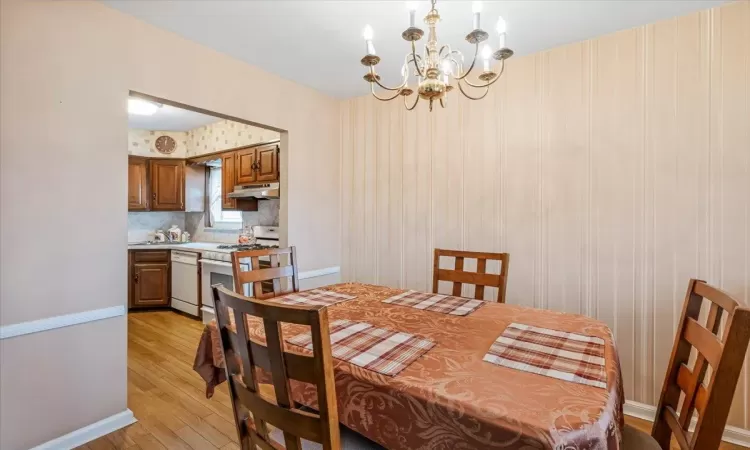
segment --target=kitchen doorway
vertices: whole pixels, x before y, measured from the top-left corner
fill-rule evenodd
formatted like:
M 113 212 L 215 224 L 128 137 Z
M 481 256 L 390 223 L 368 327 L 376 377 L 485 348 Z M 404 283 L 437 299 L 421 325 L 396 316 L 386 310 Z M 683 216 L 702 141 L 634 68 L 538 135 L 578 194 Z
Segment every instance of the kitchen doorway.
M 209 448 L 230 448 L 236 440 L 236 432 L 226 387 L 218 389 L 211 400 L 206 398 L 205 382 L 192 368 L 201 335 L 214 316 L 210 285 L 219 282 L 233 288 L 230 254 L 239 241 L 265 247 L 285 246 L 287 242 L 287 131 L 138 92 L 130 92 L 128 98 L 128 306 L 128 406 L 140 422 L 123 431 L 123 439 L 155 440 L 169 448 L 200 445 Z

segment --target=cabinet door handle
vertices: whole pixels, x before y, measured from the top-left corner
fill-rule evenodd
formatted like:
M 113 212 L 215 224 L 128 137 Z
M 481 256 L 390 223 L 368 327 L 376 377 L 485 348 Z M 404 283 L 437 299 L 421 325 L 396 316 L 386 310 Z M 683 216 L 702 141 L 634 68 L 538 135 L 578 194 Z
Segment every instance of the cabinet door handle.
M 134 283 L 138 283 L 139 281 L 139 274 L 135 273 L 137 274 L 134 274 L 134 278 L 133 279 Z
M 152 199 L 155 200 L 156 200 L 157 196 L 157 195 L 155 191 L 152 195 Z

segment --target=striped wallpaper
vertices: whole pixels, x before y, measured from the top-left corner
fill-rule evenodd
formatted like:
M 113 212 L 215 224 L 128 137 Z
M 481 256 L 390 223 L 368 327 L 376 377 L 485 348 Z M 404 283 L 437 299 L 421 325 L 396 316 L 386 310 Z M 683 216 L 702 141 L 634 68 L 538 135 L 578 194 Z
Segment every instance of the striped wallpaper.
M 614 331 L 621 358 L 627 399 L 652 405 L 657 401 L 689 277 L 699 277 L 715 283 L 750 304 L 750 1 L 740 2 L 511 60 L 504 76 L 485 100 L 472 103 L 453 92 L 447 109 L 429 113 L 422 105 L 408 113 L 399 102 L 381 103 L 367 96 L 341 103 L 343 279 L 427 290 L 431 288 L 432 250 L 437 247 L 510 252 L 511 258 L 507 296 L 511 303 L 584 314 L 606 321 Z M 750 429 L 750 377 L 745 369 L 728 423 Z

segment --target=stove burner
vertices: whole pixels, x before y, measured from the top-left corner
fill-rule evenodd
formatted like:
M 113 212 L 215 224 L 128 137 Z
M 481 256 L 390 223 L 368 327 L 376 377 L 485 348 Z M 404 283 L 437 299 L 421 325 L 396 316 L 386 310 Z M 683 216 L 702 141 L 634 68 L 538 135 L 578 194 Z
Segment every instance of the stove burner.
M 257 244 L 227 244 L 225 245 L 220 245 L 216 248 L 221 249 L 227 249 L 244 251 L 245 250 L 261 250 L 266 249 L 277 248 L 277 247 L 265 245 Z

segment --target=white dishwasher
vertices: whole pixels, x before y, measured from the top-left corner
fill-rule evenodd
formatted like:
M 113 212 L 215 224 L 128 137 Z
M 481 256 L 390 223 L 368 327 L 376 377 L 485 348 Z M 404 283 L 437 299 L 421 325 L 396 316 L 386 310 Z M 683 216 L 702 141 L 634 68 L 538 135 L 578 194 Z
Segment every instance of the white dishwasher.
M 199 286 L 198 263 L 198 253 L 171 250 L 171 271 L 172 275 L 171 284 L 171 307 L 175 309 L 199 318 Z

